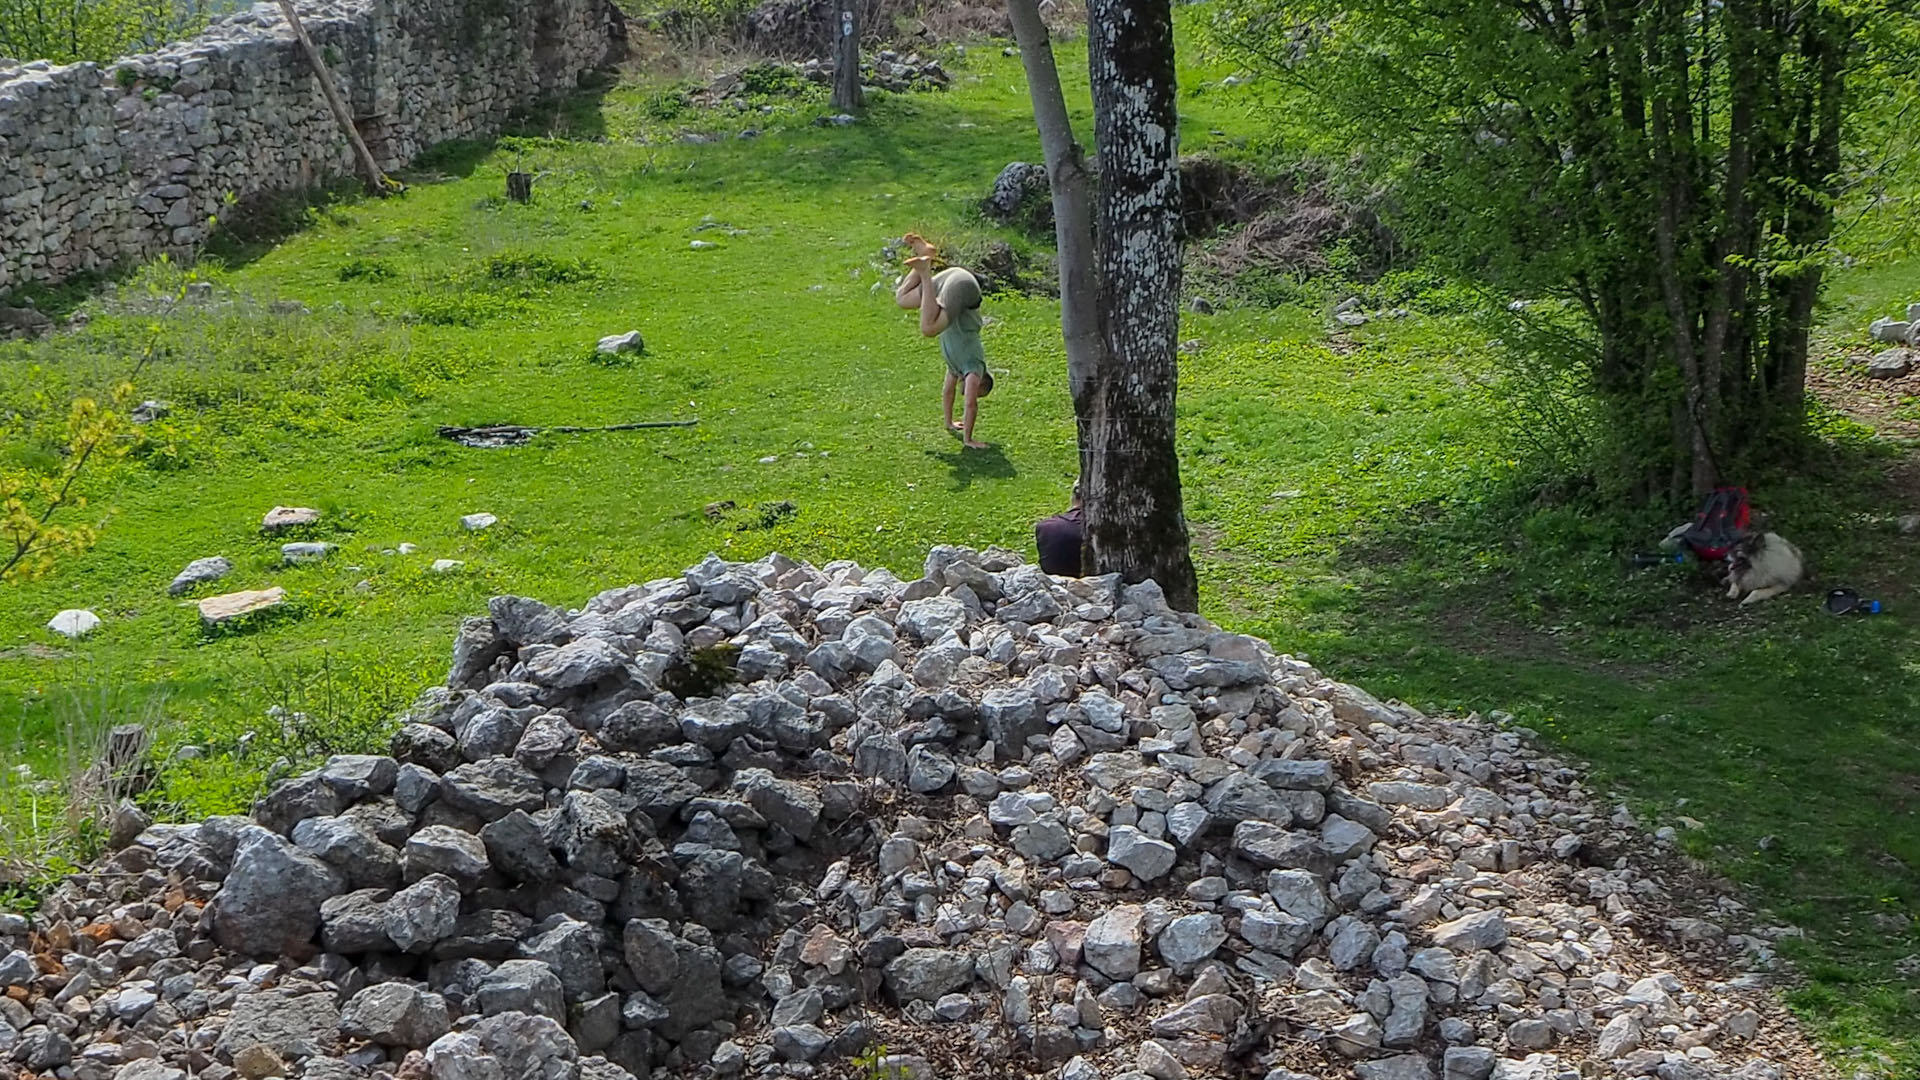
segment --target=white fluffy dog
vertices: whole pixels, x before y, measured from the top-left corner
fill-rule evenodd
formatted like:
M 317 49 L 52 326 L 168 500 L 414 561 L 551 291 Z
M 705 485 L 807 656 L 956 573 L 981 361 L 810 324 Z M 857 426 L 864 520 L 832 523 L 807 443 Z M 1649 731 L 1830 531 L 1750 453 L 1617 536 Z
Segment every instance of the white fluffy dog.
M 1729 599 L 1740 599 L 1743 606 L 1775 597 L 1789 590 L 1801 581 L 1804 575 L 1803 557 L 1798 549 L 1775 532 L 1752 533 L 1739 541 L 1728 556 Z

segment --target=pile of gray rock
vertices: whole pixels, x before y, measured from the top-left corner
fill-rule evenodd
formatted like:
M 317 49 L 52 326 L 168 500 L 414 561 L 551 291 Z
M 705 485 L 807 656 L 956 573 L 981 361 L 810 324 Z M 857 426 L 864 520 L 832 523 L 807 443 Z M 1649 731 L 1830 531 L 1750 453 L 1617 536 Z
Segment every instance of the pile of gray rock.
M 741 565 L 710 558 L 681 576 L 602 592 L 577 612 L 506 596 L 460 629 L 449 678 L 404 715 L 386 755 L 348 755 L 274 787 L 246 817 L 161 826 L 123 809 L 109 862 L 57 891 L 35 918 L 0 918 L 0 1049 L 13 1071 L 85 1080 L 296 1077 L 462 1080 L 851 1075 L 851 1058 L 888 1045 L 887 1076 L 1042 1075 L 1080 1080 L 1266 1075 L 1271 1080 L 1573 1080 L 1598 1061 L 1602 1075 L 1779 1080 L 1805 1050 L 1756 981 L 1703 978 L 1769 942 L 1719 926 L 1739 911 L 1677 914 L 1668 885 L 1621 852 L 1653 846 L 1627 815 L 1597 809 L 1577 775 L 1495 724 L 1434 719 L 1327 679 L 1303 662 L 1169 608 L 1156 585 L 1051 578 L 1008 552 L 940 547 L 915 581 L 841 561 L 819 569 L 776 556 Z
M 864 87 L 895 92 L 934 91 L 949 89 L 952 77 L 937 60 L 924 58 L 917 52 L 902 54 L 890 49 L 884 49 L 862 59 L 862 82 Z M 823 85 L 832 83 L 834 71 L 833 61 L 814 58 L 805 61 L 798 66 L 802 76 L 809 81 Z

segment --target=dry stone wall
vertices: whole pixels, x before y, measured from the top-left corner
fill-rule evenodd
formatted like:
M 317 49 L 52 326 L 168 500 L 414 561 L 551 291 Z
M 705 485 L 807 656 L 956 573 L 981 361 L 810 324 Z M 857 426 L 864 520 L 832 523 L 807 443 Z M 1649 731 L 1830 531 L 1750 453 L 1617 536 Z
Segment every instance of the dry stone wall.
M 316 77 L 276 4 L 258 4 L 167 50 L 101 65 L 0 62 L 0 295 L 31 282 L 49 282 L 167 254 L 188 255 L 208 238 L 212 220 L 259 196 L 305 188 L 353 172 L 352 151 L 323 99 Z M 310 0 L 300 5 L 303 24 L 328 58 L 362 133 L 385 167 L 398 167 L 438 142 L 499 132 L 514 113 L 576 88 L 580 77 L 611 58 L 619 15 L 606 0 Z

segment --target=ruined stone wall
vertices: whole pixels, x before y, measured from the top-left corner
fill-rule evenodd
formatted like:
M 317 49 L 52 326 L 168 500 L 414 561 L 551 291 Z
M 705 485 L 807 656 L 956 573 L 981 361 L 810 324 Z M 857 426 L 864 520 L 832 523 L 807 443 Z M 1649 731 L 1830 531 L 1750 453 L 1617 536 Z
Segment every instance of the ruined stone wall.
M 164 254 L 189 255 L 210 236 L 212 220 L 259 196 L 301 189 L 354 172 L 351 150 L 277 4 L 264 3 L 214 24 L 206 33 L 161 51 L 100 65 L 0 62 L 0 295 L 30 282 L 57 282 L 84 271 L 108 269 Z M 514 113 L 576 88 L 580 77 L 610 58 L 617 15 L 607 0 L 302 0 L 301 19 L 325 55 L 374 155 L 392 169 L 439 142 L 497 133 Z

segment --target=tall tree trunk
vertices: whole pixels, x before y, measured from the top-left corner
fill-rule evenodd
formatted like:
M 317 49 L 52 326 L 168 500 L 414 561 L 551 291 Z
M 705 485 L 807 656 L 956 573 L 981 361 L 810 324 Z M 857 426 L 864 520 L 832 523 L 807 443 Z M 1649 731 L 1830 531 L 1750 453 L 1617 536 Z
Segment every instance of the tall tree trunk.
M 1093 229 L 1094 177 L 1071 125 L 1047 29 L 1034 0 L 1008 0 L 1011 21 L 1020 49 L 1048 173 L 1055 226 L 1062 306 L 1062 322 L 1069 381 L 1078 422 L 1082 477 L 1089 473 L 1087 417 L 1100 396 L 1095 392 L 1100 372 L 1106 368 L 1106 347 L 1101 317 L 1099 269 Z
M 831 106 L 844 114 L 861 109 L 863 102 L 860 65 L 858 0 L 837 0 L 835 17 L 833 22 L 835 66 Z
M 1810 103 L 1809 135 L 1800 172 L 1809 192 L 1823 192 L 1840 169 L 1846 86 L 1845 56 L 1848 43 L 1857 30 L 1839 13 L 1820 11 L 1811 13 L 1804 52 L 1812 60 L 1818 87 L 1817 102 Z M 1823 274 L 1819 262 L 1811 261 L 1791 283 L 1782 332 L 1771 343 L 1775 351 L 1768 390 L 1772 421 L 1779 431 L 1798 432 L 1804 429 L 1807 358 L 1813 311 L 1820 292 Z M 1808 252 L 1830 239 L 1834 217 L 1832 201 L 1803 195 L 1795 200 L 1790 238 L 1797 247 Z
M 1090 73 L 1101 174 L 1098 210 L 1106 366 L 1093 385 L 1091 409 L 1079 409 L 1084 438 L 1086 533 L 1097 571 L 1119 572 L 1126 581 L 1156 580 L 1176 609 L 1197 610 L 1198 594 L 1182 503 L 1175 434 L 1176 418 L 1178 306 L 1182 269 L 1179 231 L 1180 197 L 1174 52 L 1171 0 L 1090 0 L 1088 7 Z

